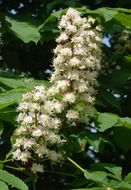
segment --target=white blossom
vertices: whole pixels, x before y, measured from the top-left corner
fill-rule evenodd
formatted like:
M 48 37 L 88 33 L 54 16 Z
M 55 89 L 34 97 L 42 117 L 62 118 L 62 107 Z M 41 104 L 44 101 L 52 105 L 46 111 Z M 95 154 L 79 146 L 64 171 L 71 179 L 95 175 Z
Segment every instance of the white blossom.
M 38 163 L 33 163 L 31 169 L 31 171 L 35 174 L 38 172 L 43 173 L 44 171 L 43 165 L 37 164 Z
M 75 120 L 79 118 L 79 113 L 76 111 L 72 110 L 68 110 L 66 116 L 69 120 L 71 119 Z
M 34 130 L 33 129 L 32 136 L 35 137 L 39 137 L 43 135 L 41 134 L 43 134 L 41 129 L 37 128 Z
M 74 93 L 73 92 L 71 93 L 66 93 L 63 98 L 64 103 L 65 102 L 74 103 L 76 99 L 76 97 Z
M 42 86 L 37 86 L 30 92 L 23 95 L 21 103 L 19 105 L 18 109 L 20 113 L 17 118 L 19 125 L 14 134 L 15 143 L 13 145 L 13 151 L 12 156 L 13 160 L 20 160 L 23 164 L 28 163 L 32 163 L 31 171 L 34 173 L 45 171 L 39 161 L 44 158 L 49 160 L 52 162 L 62 162 L 63 158 L 63 152 L 59 152 L 59 148 L 67 141 L 61 137 L 61 128 L 67 125 L 71 124 L 71 126 L 75 125 L 82 120 L 84 114 L 86 113 L 90 116 L 92 116 L 92 109 L 95 99 L 95 93 L 96 79 L 101 66 L 100 67 L 101 59 L 101 28 L 97 24 L 97 20 L 91 17 L 82 18 L 80 13 L 72 8 L 69 8 L 65 16 L 64 14 L 59 22 L 58 27 L 60 30 L 60 36 L 55 40 L 58 44 L 54 50 L 53 68 L 54 70 L 50 79 L 52 86 L 47 89 Z M 84 104 L 83 108 L 77 110 L 79 103 L 83 105 Z

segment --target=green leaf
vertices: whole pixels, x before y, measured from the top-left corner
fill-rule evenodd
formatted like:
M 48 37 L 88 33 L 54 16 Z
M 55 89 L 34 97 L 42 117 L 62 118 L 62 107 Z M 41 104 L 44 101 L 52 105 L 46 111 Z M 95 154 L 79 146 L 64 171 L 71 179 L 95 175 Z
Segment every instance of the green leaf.
M 122 180 L 122 176 L 121 178 L 122 172 L 122 168 L 113 164 L 105 163 L 97 163 L 93 164 L 92 168 L 91 166 L 92 171 L 106 171 L 107 172 L 108 170 L 107 176 L 112 177 L 112 178 L 117 180 L 120 181 Z
M 131 190 L 131 184 L 130 184 L 126 182 L 124 182 L 122 181 L 118 186 L 118 190 L 120 189 L 121 190 Z
M 127 127 L 131 129 L 131 118 L 127 117 L 124 118 L 120 117 L 119 118 L 118 124 L 121 126 L 123 126 Z
M 99 93 L 101 97 L 101 98 L 105 103 L 106 105 L 110 105 L 110 106 L 115 108 L 119 111 L 121 111 L 121 106 L 119 100 L 113 95 L 111 95 L 113 94 L 105 89 L 100 89 Z M 109 86 L 109 83 L 108 84 Z
M 131 171 L 130 174 L 129 172 L 127 176 L 125 176 L 124 181 L 124 182 L 128 182 L 131 183 Z
M 7 185 L 5 185 L 7 184 L 2 181 L 0 181 L 0 190 L 9 190 Z
M 98 130 L 101 132 L 103 132 L 108 129 L 111 128 L 117 124 L 119 117 L 117 115 L 110 113 L 98 113 L 98 117 L 97 120 L 99 123 Z
M 9 107 L 8 107 L 6 108 L 5 108 L 1 110 L 0 111 L 0 119 L 4 121 L 11 122 L 13 124 L 15 124 L 15 118 L 17 114 L 15 110 L 16 109 L 13 109 Z
M 84 175 L 86 179 L 91 180 L 95 182 L 101 183 L 102 184 L 106 184 L 108 179 L 107 178 L 107 173 L 103 171 L 87 172 L 89 171 L 85 170 Z
M 79 112 L 81 112 L 85 109 L 86 105 L 84 102 L 79 102 L 79 103 L 75 105 L 74 109 Z
M 49 31 L 54 33 L 58 33 L 59 31 L 57 27 L 57 23 L 59 18 L 64 14 L 66 13 L 67 9 L 62 9 L 64 10 L 57 11 L 54 13 L 50 14 L 50 15 L 45 21 L 41 26 L 40 24 L 39 31 L 41 32 L 45 32 Z
M 43 86 L 47 87 L 49 86 L 49 82 L 48 81 L 40 80 L 35 80 L 32 78 L 26 78 L 18 79 L 10 78 L 0 77 L 0 83 L 1 83 L 11 88 L 26 88 L 32 90 L 35 86 L 40 85 L 45 85 Z
M 106 143 L 111 144 L 102 134 L 94 133 L 92 133 L 88 131 L 84 132 L 79 132 L 79 133 L 75 135 L 75 134 L 70 135 L 69 140 L 71 141 L 73 148 L 73 150 L 77 151 L 75 152 L 85 151 L 86 144 L 88 143 L 93 147 L 96 152 L 101 152 L 103 150 L 105 142 Z
M 103 135 L 96 133 L 87 133 L 87 142 L 93 147 L 96 152 L 102 152 L 105 144 L 106 143 L 110 144 L 110 143 Z
M 131 151 L 131 129 L 124 127 L 118 127 L 114 128 L 114 133 L 113 137 L 118 147 L 120 147 L 125 153 L 129 151 L 130 149 Z
M 131 80 L 131 72 L 127 67 L 126 69 L 116 70 L 110 75 L 110 79 L 108 81 L 109 84 L 112 84 L 112 86 L 117 87 L 121 86 L 126 83 L 130 78 Z
M 111 19 L 115 17 L 113 16 L 115 16 L 119 13 L 117 11 L 112 9 L 113 10 L 106 8 L 98 8 L 100 9 L 96 9 L 96 11 L 93 11 L 103 16 L 105 20 L 105 22 L 107 22 L 111 20 L 113 20 Z
M 124 56 L 125 61 L 129 63 L 131 63 L 131 55 L 126 55 L 128 56 Z
M 117 180 L 121 181 L 123 179 L 121 178 L 122 172 L 122 168 L 117 166 L 111 165 L 113 166 L 109 165 L 111 166 L 105 166 L 105 170 L 106 169 L 114 175 Z
M 120 24 L 128 28 L 130 27 L 131 29 L 131 15 L 122 13 L 118 13 L 115 17 L 115 20 L 119 22 L 120 22 Z
M 38 27 L 32 23 L 30 22 L 23 21 L 14 19 L 14 18 L 7 16 L 5 18 L 6 22 L 10 23 L 7 26 L 12 33 L 24 42 L 27 43 L 32 42 L 30 41 L 37 43 L 40 39 L 40 34 L 38 30 Z
M 78 8 L 78 10 L 85 14 L 86 12 L 86 14 L 90 14 L 95 16 L 99 16 L 103 18 L 104 18 L 105 22 L 107 22 L 113 19 L 118 13 L 118 11 L 113 9 L 107 8 L 100 8 L 93 10 L 82 8 Z
M 0 94 L 0 109 L 2 109 L 9 106 L 19 102 L 23 94 L 23 93 L 27 92 L 27 89 L 12 89 L 14 90 L 10 90 L 6 92 Z
M 28 188 L 26 184 L 19 178 L 15 176 L 14 175 L 9 173 L 9 172 L 2 170 L 0 170 L 0 181 L 1 179 L 4 183 L 5 182 L 10 185 L 18 189 L 19 190 L 28 190 Z
M 113 10 L 117 10 L 118 12 L 131 13 L 131 9 L 119 8 L 113 8 Z M 109 9 L 110 9 L 110 8 L 109 7 Z M 111 7 L 111 9 L 112 9 L 112 8 Z
M 3 123 L 4 122 L 0 121 L 0 136 L 2 135 L 4 128 Z

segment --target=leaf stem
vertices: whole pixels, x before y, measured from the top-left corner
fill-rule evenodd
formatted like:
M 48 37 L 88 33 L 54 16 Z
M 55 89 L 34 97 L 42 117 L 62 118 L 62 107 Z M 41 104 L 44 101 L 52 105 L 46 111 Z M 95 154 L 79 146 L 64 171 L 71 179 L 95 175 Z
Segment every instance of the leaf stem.
M 83 168 L 70 158 L 68 156 L 67 158 L 68 160 L 80 170 L 84 173 L 85 170 Z
M 3 160 L 2 163 L 4 163 L 12 161 L 12 159 L 7 159 L 9 160 Z
M 14 167 L 7 165 L 4 166 L 6 167 L 14 170 L 21 171 L 25 171 L 25 169 L 21 167 L 20 168 Z

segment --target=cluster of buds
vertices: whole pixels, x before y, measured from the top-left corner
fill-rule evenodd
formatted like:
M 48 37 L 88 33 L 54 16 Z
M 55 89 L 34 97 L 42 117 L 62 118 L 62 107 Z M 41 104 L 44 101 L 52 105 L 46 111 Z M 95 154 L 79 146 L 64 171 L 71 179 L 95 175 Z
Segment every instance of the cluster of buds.
M 90 116 L 95 97 L 95 91 L 94 87 L 97 83 L 96 78 L 100 69 L 101 55 L 101 29 L 96 20 L 90 16 L 87 18 L 82 18 L 79 12 L 71 8 L 69 8 L 66 15 L 62 16 L 58 26 L 61 32 L 60 36 L 55 40 L 58 44 L 54 51 L 54 56 L 53 63 L 54 71 L 50 79 L 52 86 L 46 89 L 42 86 L 38 86 L 31 92 L 24 95 L 18 109 L 20 111 L 17 120 L 20 125 L 14 134 L 15 138 L 13 146 L 13 159 L 20 161 L 25 164 L 29 162 L 31 164 L 31 171 L 34 173 L 39 172 L 43 172 L 43 168 L 42 161 L 46 159 L 55 162 L 60 162 L 63 158 L 63 154 L 60 150 L 60 148 L 66 140 L 62 138 L 60 134 L 60 129 L 67 124 L 75 125 L 82 120 L 85 112 Z

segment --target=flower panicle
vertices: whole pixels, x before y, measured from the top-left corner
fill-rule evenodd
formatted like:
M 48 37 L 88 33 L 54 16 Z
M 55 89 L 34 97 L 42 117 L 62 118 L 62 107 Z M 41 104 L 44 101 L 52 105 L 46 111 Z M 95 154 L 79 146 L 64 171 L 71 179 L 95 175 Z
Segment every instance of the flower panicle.
M 32 164 L 31 169 L 32 173 L 43 172 L 44 168 L 39 161 L 44 158 L 53 162 L 61 162 L 64 157 L 63 152 L 59 148 L 67 141 L 61 137 L 60 130 L 63 126 L 68 124 L 75 125 L 82 120 L 82 116 L 85 111 L 90 115 L 92 106 L 93 106 L 95 98 L 95 87 L 97 83 L 97 76 L 100 69 L 101 55 L 101 29 L 96 20 L 92 17 L 82 18 L 80 13 L 72 8 L 69 8 L 65 16 L 64 14 L 59 22 L 58 27 L 61 31 L 59 37 L 55 40 L 58 44 L 54 51 L 54 56 L 53 63 L 54 71 L 50 79 L 52 86 L 47 89 L 42 86 L 36 86 L 34 90 L 28 93 L 24 94 L 21 102 L 18 107 L 19 114 L 17 120 L 19 126 L 16 130 L 14 136 L 15 142 L 13 145 L 13 160 L 18 160 L 25 164 L 30 161 Z M 82 109 L 78 109 L 80 103 L 83 107 Z M 56 97 L 60 94 L 60 98 Z M 60 116 L 64 115 L 64 119 Z

